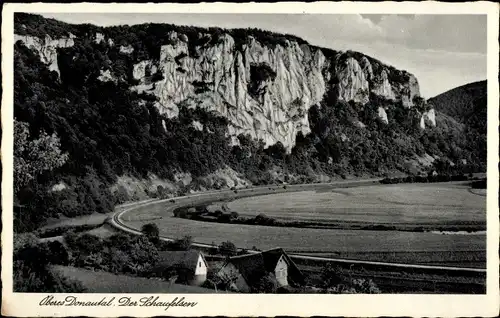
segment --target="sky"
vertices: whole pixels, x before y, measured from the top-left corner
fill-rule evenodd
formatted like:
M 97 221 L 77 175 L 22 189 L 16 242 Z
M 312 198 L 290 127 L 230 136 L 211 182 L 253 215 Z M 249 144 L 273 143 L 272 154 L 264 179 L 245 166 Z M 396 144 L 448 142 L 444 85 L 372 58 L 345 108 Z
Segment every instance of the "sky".
M 243 28 L 248 27 L 264 29 L 276 32 L 296 35 L 315 45 L 340 50 L 350 50 L 362 52 L 397 68 L 406 70 L 415 75 L 420 83 L 421 96 L 429 98 L 455 87 L 472 82 L 486 79 L 487 43 L 487 15 L 422 15 L 372 14 L 368 15 L 354 14 L 209 14 L 161 13 L 156 14 L 146 13 L 41 13 L 41 15 L 70 23 L 89 23 L 101 26 L 148 23 L 148 22 L 198 26 L 202 27 Z

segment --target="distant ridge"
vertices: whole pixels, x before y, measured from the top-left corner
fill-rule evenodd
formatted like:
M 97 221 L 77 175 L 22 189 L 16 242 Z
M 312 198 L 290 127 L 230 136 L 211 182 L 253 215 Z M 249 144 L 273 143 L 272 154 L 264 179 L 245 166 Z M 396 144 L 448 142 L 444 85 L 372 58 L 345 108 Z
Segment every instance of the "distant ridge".
M 487 110 L 487 80 L 467 84 L 447 91 L 428 100 L 428 102 L 434 106 L 436 110 L 453 118 L 458 122 L 472 126 L 473 128 L 480 129 L 484 123 L 484 130 L 486 126 Z

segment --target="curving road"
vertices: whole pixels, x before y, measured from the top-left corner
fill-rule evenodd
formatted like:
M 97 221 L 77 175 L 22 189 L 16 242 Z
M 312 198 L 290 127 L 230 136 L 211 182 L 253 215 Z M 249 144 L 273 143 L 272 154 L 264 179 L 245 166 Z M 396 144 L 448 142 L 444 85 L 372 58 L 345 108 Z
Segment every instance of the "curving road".
M 293 192 L 311 190 L 317 190 L 323 188 L 336 188 L 371 185 L 378 184 L 379 179 L 365 179 L 367 180 L 348 181 L 344 181 L 332 183 L 295 185 L 287 185 L 285 190 L 282 185 L 278 186 L 268 186 L 254 187 L 246 189 L 213 191 L 195 194 L 168 199 L 150 201 L 138 204 L 115 213 L 111 219 L 111 225 L 120 230 L 137 235 L 141 235 L 140 228 L 126 224 L 127 220 L 127 213 L 151 206 L 161 206 L 163 210 L 161 214 L 171 214 L 173 210 L 179 207 L 187 206 L 222 200 L 231 200 L 237 198 L 283 192 Z M 407 269 L 440 272 L 444 271 L 480 275 L 486 274 L 486 270 L 481 268 L 472 268 L 439 266 L 419 265 L 370 261 L 365 261 L 312 256 L 297 254 L 291 254 L 292 257 L 298 260 L 322 261 L 335 262 L 339 264 L 350 264 L 373 267 L 398 268 L 402 270 Z M 200 243 L 196 242 L 193 245 L 198 247 L 205 248 L 215 247 L 213 244 Z M 173 241 L 175 237 L 161 236 L 160 238 L 165 241 Z M 249 251 L 253 254 L 257 251 Z M 133 217 L 138 217 L 135 213 Z

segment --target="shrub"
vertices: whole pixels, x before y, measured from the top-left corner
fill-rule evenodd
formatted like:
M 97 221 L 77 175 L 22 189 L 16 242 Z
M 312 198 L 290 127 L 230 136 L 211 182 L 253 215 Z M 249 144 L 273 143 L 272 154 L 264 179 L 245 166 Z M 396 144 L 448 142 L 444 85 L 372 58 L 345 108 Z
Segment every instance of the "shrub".
M 237 249 L 233 242 L 227 241 L 222 243 L 221 243 L 218 248 L 218 253 L 225 256 L 233 256 L 237 254 Z
M 276 220 L 273 218 L 269 217 L 264 214 L 261 213 L 254 218 L 254 223 L 260 225 L 266 225 L 270 226 L 276 224 Z
M 68 254 L 66 250 L 62 244 L 58 242 L 53 242 L 41 244 L 27 242 L 23 244 L 14 252 L 13 259 L 13 288 L 15 292 L 64 292 L 68 293 L 75 292 L 85 292 L 84 288 L 76 282 L 71 281 L 51 271 L 48 267 L 49 264 L 67 264 Z
M 276 293 L 278 288 L 278 285 L 276 279 L 271 273 L 267 273 L 258 280 L 252 287 L 252 292 L 257 293 Z
M 165 198 L 166 196 L 166 190 L 162 185 L 158 185 L 156 191 L 156 193 L 157 197 L 161 198 Z
M 144 224 L 141 228 L 141 232 L 145 235 L 151 240 L 158 240 L 159 238 L 159 229 L 157 225 L 153 223 L 147 223 L 149 224 Z
M 126 189 L 123 185 L 120 185 L 114 193 L 115 203 L 116 204 L 120 204 L 126 202 L 130 200 L 130 197 Z
M 51 241 L 47 243 L 46 242 L 44 248 L 47 252 L 48 263 L 53 264 L 68 265 L 70 260 L 71 256 L 68 250 L 65 245 L 58 241 Z
M 175 250 L 184 251 L 186 251 L 190 249 L 193 243 L 193 240 L 191 236 L 184 236 L 183 238 L 175 240 L 175 241 L 171 243 L 171 248 Z
M 322 268 L 321 274 L 322 280 L 324 283 L 324 287 L 327 288 L 331 287 L 336 286 L 344 282 L 344 273 L 342 268 L 337 266 L 333 266 L 332 264 L 328 263 Z
M 351 274 L 346 270 L 338 266 L 333 266 L 331 263 L 326 264 L 322 270 L 323 287 L 327 293 L 369 293 L 371 294 L 376 293 L 380 293 L 379 289 L 371 279 L 366 279 L 352 278 Z
M 26 233 L 22 234 L 14 233 L 14 237 L 13 244 L 14 254 L 21 249 L 28 246 L 32 246 L 37 244 L 38 240 L 37 236 L 35 234 L 31 233 Z
M 201 214 L 203 214 L 208 212 L 207 207 L 203 205 L 199 205 L 201 206 L 196 206 L 195 209 L 196 213 Z
M 175 209 L 173 213 L 174 215 L 174 217 L 185 218 L 189 218 L 189 214 L 187 209 L 185 208 L 177 208 L 179 209 Z
M 232 220 L 231 219 L 230 214 L 228 214 L 222 213 L 224 214 L 220 214 L 217 218 L 217 221 L 220 223 L 231 223 Z
M 115 248 L 120 250 L 124 250 L 128 249 L 130 245 L 133 238 L 130 234 L 121 232 L 108 237 L 106 241 L 106 245 L 110 248 Z
M 107 261 L 108 265 L 108 269 L 110 272 L 117 273 L 123 273 L 127 271 L 127 270 L 131 268 L 131 260 L 128 254 L 124 251 L 116 248 L 112 248 L 111 250 L 110 248 L 110 252 L 108 255 L 109 259 Z
M 14 262 L 13 289 L 16 292 L 27 292 L 50 293 L 82 293 L 87 291 L 80 282 L 66 278 L 61 275 L 50 270 L 46 267 L 40 270 L 34 270 L 22 262 Z
M 147 272 L 149 268 L 157 263 L 159 259 L 158 250 L 154 244 L 150 242 L 148 238 L 144 236 L 138 236 L 133 239 L 129 254 L 131 261 L 132 268 L 131 269 L 132 273 L 137 274 Z
M 97 236 L 86 233 L 76 237 L 76 238 L 72 245 L 68 244 L 69 247 L 76 252 L 82 253 L 86 254 L 97 253 L 101 252 L 104 247 L 104 242 Z
M 239 215 L 237 212 L 231 212 L 230 214 L 230 218 L 234 220 L 234 219 L 238 219 Z
M 351 283 L 352 289 L 353 287 L 356 292 L 357 293 L 372 294 L 377 294 L 381 293 L 380 289 L 375 284 L 372 279 L 352 279 Z

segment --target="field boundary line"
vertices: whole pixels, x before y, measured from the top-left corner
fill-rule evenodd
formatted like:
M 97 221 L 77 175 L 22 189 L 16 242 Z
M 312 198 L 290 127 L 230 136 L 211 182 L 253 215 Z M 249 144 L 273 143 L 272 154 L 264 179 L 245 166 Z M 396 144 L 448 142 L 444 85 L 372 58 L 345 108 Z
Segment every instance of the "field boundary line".
M 456 272 L 486 273 L 486 269 L 476 268 L 456 267 L 425 265 L 397 263 L 392 263 L 372 261 L 320 257 L 297 254 L 289 254 L 291 258 L 306 260 L 317 261 L 334 262 L 348 264 L 352 264 L 374 266 L 378 266 L 409 269 L 438 270 Z M 110 224 L 116 228 L 125 232 L 136 235 L 142 235 L 141 231 L 124 223 L 121 216 L 140 207 L 144 207 L 149 205 L 170 202 L 173 200 L 187 199 L 219 193 L 231 193 L 235 190 L 230 190 L 224 189 L 181 196 L 167 199 L 155 200 L 145 202 L 115 213 L 110 220 Z M 191 246 L 203 248 L 213 248 L 218 245 L 195 242 Z M 298 185 L 297 189 L 289 192 L 295 192 L 303 190 L 298 188 L 302 186 L 309 187 L 314 185 L 319 186 L 327 184 L 330 185 L 335 185 L 335 183 L 324 183 L 320 184 L 312 184 Z M 269 188 L 269 186 L 262 187 L 256 187 L 245 189 L 236 189 L 243 193 L 248 191 L 249 193 L 252 189 Z M 175 238 L 160 236 L 160 240 L 170 242 L 175 241 Z M 377 181 L 375 180 L 361 180 L 352 182 L 354 184 L 370 181 Z M 252 254 L 259 253 L 259 251 L 251 250 L 247 251 Z M 344 186 L 350 182 L 343 182 Z M 178 208 L 183 206 L 176 206 Z

